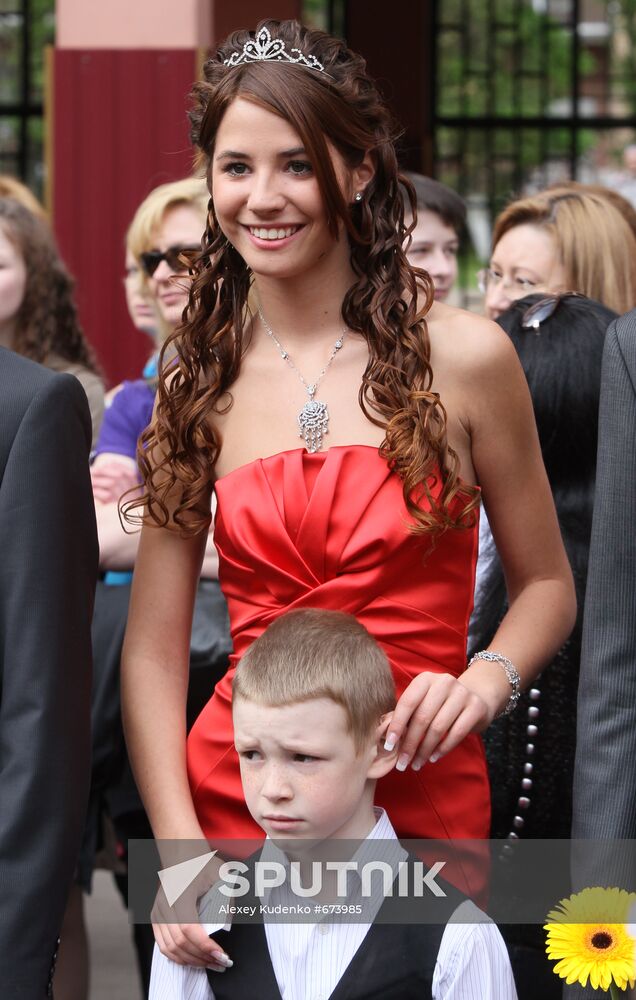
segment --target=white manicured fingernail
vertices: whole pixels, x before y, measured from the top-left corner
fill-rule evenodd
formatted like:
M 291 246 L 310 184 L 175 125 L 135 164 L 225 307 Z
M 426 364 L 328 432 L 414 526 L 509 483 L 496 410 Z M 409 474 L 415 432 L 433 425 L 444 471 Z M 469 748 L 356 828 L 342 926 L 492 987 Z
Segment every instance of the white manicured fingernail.
M 429 761 L 430 763 L 434 763 L 438 761 L 441 757 L 441 753 L 435 752 L 430 756 Z
M 230 968 L 233 966 L 233 962 L 227 954 L 221 952 L 219 953 L 213 953 L 213 960 L 219 964 L 226 968 Z
M 409 761 L 409 756 L 406 754 L 401 754 L 396 764 L 396 769 L 399 771 L 405 771 L 408 765 Z
M 397 743 L 398 736 L 394 733 L 389 733 L 385 741 L 384 746 L 384 750 L 390 752 L 394 750 Z
M 419 760 L 417 760 L 413 762 L 412 766 L 412 770 L 416 772 L 420 770 L 423 762 Z

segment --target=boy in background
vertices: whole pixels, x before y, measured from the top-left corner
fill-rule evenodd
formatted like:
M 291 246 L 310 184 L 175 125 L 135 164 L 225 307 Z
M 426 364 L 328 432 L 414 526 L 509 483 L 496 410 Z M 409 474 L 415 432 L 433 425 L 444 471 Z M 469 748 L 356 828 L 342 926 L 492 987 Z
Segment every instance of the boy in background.
M 412 242 L 407 254 L 409 262 L 414 266 L 421 267 L 429 273 L 435 286 L 435 300 L 446 301 L 457 279 L 457 256 L 466 225 L 466 206 L 462 198 L 449 188 L 437 181 L 419 174 L 408 172 L 407 176 L 415 188 L 417 201 L 417 223 L 412 235 Z M 411 225 L 412 217 L 408 213 L 405 218 L 406 225 Z
M 271 840 L 302 860 L 305 840 L 310 855 L 318 843 L 343 839 L 364 842 L 381 841 L 385 857 L 387 843 L 395 842 L 395 859 L 405 858 L 386 812 L 373 806 L 376 781 L 395 766 L 397 749 L 387 753 L 383 744 L 395 701 L 393 677 L 386 657 L 364 627 L 348 614 L 303 608 L 281 616 L 257 639 L 240 662 L 233 683 L 233 720 L 245 800 L 252 815 Z M 516 992 L 505 945 L 496 927 L 467 899 L 448 886 L 440 924 L 330 923 L 236 923 L 227 930 L 215 925 L 208 928 L 231 957 L 223 974 L 175 964 L 155 950 L 150 1000 L 291 1000 L 346 996 L 348 1000 L 381 997 L 385 1000 L 516 1000 Z M 287 885 L 272 889 L 266 900 L 269 909 L 291 902 Z

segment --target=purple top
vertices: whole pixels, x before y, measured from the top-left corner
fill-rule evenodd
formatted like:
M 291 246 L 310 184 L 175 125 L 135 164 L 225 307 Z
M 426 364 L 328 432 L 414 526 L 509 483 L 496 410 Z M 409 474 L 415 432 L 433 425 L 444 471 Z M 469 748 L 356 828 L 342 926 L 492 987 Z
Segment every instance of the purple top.
M 95 456 L 104 453 L 114 453 L 136 459 L 137 439 L 150 422 L 154 403 L 155 393 L 152 387 L 143 379 L 125 381 L 106 410 L 95 450 Z

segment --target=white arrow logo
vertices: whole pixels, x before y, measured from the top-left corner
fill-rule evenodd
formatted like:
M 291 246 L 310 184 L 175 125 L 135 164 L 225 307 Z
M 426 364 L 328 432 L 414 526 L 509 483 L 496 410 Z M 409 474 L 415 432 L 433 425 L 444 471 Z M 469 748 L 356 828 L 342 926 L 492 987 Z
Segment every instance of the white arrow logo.
M 169 867 L 158 872 L 165 895 L 169 905 L 173 906 L 176 902 L 206 866 L 210 860 L 217 854 L 216 850 Z

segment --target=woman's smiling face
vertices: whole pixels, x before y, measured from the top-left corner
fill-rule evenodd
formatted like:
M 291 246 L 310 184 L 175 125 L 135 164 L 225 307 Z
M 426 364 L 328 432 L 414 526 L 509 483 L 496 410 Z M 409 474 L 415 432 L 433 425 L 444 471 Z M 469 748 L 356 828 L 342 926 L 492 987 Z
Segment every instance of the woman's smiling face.
M 220 227 L 254 274 L 277 278 L 295 277 L 332 258 L 337 265 L 348 262 L 349 250 L 346 238 L 335 239 L 329 228 L 321 192 L 312 166 L 299 135 L 287 120 L 255 103 L 239 97 L 230 104 L 218 128 L 211 171 L 214 208 Z M 332 151 L 332 160 L 345 197 L 352 201 L 352 177 L 338 154 Z

